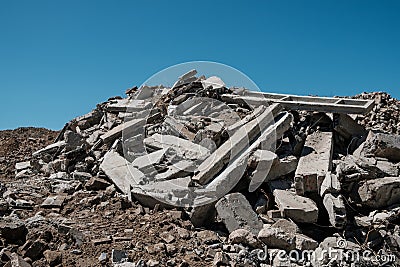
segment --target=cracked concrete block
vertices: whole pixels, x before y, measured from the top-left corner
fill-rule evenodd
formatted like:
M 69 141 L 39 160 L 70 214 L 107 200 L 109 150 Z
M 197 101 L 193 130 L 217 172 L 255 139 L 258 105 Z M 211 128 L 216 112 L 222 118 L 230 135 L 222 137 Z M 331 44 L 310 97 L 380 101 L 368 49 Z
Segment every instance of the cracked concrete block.
M 363 205 L 368 207 L 377 209 L 395 204 L 400 203 L 400 177 L 386 177 L 384 178 L 379 178 L 371 180 L 366 181 L 361 184 L 358 190 L 359 195 Z
M 143 128 L 145 124 L 145 120 L 143 119 L 133 119 L 133 120 L 123 123 L 117 126 L 110 130 L 106 133 L 100 136 L 100 137 L 104 143 L 111 143 L 115 141 L 116 139 L 121 137 L 124 131 L 127 131 L 124 133 L 129 133 L 138 131 Z
M 159 164 L 165 157 L 169 149 L 170 148 L 165 148 L 139 157 L 135 159 L 132 163 L 133 166 L 144 172 L 148 170 L 152 170 L 156 164 Z
M 296 191 L 299 195 L 303 195 L 306 192 L 318 192 L 321 184 L 327 172 L 331 170 L 331 168 L 333 149 L 332 132 L 315 132 L 307 136 L 306 140 L 295 174 L 295 185 Z
M 258 218 L 257 214 L 253 211 L 251 205 L 243 195 L 239 193 L 232 193 L 223 197 L 216 203 L 215 207 L 217 211 L 218 216 L 223 222 L 230 233 L 238 229 L 245 229 L 249 231 L 255 235 L 258 235 L 258 233 L 263 227 L 262 221 Z
M 324 195 L 323 199 L 323 203 L 327 211 L 329 216 L 329 220 L 332 226 L 339 229 L 343 229 L 347 223 L 346 210 L 343 199 L 344 198 L 340 195 L 336 197 L 333 195 L 329 193 L 328 193 Z
M 286 223 L 287 222 L 283 223 L 278 221 L 278 222 L 270 226 L 266 225 L 264 227 L 258 234 L 258 239 L 268 246 L 270 248 L 275 248 L 282 249 L 287 251 L 296 250 L 294 249 L 303 250 L 313 250 L 318 246 L 318 242 L 309 237 L 298 232 L 298 229 L 296 229 Z
M 189 160 L 203 160 L 210 155 L 210 151 L 206 148 L 200 145 L 196 144 L 184 139 L 169 135 L 163 135 L 157 133 L 153 135 L 144 139 L 144 144 L 148 147 L 155 149 L 160 149 L 171 148 L 175 150 L 178 155 Z
M 275 190 L 273 193 L 274 197 L 279 209 L 281 210 L 283 216 L 291 219 L 296 222 L 313 223 L 317 221 L 318 217 L 318 209 L 316 203 L 312 200 L 308 198 L 297 195 L 293 192 L 284 190 Z
M 131 163 L 126 160 L 115 151 L 110 151 L 105 154 L 103 161 L 100 166 L 100 168 L 113 182 L 117 187 L 121 191 L 129 196 L 131 195 L 130 192 L 131 187 L 139 184 L 143 184 L 146 179 L 144 175 L 141 171 L 134 167 L 133 167 Z
M 374 133 L 370 131 L 365 142 L 354 152 L 354 155 L 359 156 L 363 156 L 367 157 L 372 156 L 385 158 L 395 163 L 400 162 L 400 135 L 379 133 Z
M 252 174 L 251 173 L 250 180 L 249 191 L 252 192 L 260 186 L 266 179 L 268 175 L 272 165 L 278 161 L 279 161 L 278 156 L 273 152 L 266 150 L 258 150 L 256 151 L 255 151 L 250 160 L 250 165 L 251 165 L 256 168 L 255 169 Z

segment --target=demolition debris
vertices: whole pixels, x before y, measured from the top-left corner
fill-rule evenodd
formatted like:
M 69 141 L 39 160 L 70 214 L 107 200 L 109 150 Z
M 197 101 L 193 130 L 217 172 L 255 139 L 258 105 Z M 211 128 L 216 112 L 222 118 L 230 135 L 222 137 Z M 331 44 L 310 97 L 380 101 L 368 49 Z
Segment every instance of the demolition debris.
M 344 263 L 321 257 L 321 261 L 275 257 L 280 250 L 313 250 L 317 256 L 328 247 L 337 248 L 339 238 L 346 240 L 347 247 L 341 249 L 359 251 L 370 250 L 400 259 L 400 155 L 399 116 L 400 102 L 383 93 L 363 94 L 354 99 L 299 96 L 254 92 L 238 87 L 228 88 L 221 78 L 198 76 L 195 69 L 179 77 L 172 87 L 158 86 L 135 87 L 126 91 L 127 98 L 115 97 L 97 105 L 96 109 L 67 123 L 53 143 L 38 150 L 15 163 L 15 176 L 1 183 L 0 213 L 1 262 L 7 266 L 210 266 L 301 266 L 308 262 L 310 267 Z M 271 256 L 268 260 L 258 257 L 266 245 Z M 376 266 L 363 258 L 365 266 Z

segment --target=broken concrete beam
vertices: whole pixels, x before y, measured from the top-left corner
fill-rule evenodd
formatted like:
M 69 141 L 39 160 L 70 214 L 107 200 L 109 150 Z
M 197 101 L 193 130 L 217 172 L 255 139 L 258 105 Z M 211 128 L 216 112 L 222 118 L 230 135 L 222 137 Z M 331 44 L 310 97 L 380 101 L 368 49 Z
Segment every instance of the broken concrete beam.
M 66 145 L 66 142 L 64 141 L 58 141 L 58 142 L 48 145 L 48 146 L 33 153 L 33 154 L 31 155 L 35 157 L 41 155 L 45 153 L 50 154 L 52 154 L 58 151 L 58 150 L 62 150 Z
M 144 174 L 136 168 L 132 166 L 130 162 L 127 161 L 115 151 L 110 151 L 105 154 L 103 161 L 100 166 L 100 168 L 113 182 L 117 187 L 121 191 L 129 196 L 131 195 L 130 191 L 132 187 L 141 184 L 146 180 Z
M 318 209 L 316 203 L 312 200 L 308 198 L 297 195 L 293 192 L 284 190 L 275 190 L 273 193 L 274 197 L 279 209 L 282 213 L 283 216 L 291 219 L 296 222 L 307 223 L 315 223 L 318 218 Z
M 221 196 L 232 189 L 239 181 L 241 179 L 248 162 L 248 159 L 251 153 L 261 146 L 262 147 L 263 142 L 267 147 L 271 147 L 270 143 L 276 142 L 276 138 L 281 138 L 284 133 L 289 129 L 293 120 L 293 115 L 289 113 L 285 112 L 278 117 L 276 123 L 264 129 L 260 136 L 244 151 L 232 162 L 213 180 L 205 187 L 205 191 L 215 192 L 216 196 L 220 197 Z
M 385 158 L 393 162 L 400 162 L 400 135 L 377 133 L 370 132 L 368 135 L 366 140 L 354 153 L 355 156 L 366 156 L 364 157 L 372 156 Z
M 358 190 L 359 195 L 363 205 L 368 207 L 377 209 L 381 208 L 395 204 L 400 203 L 400 177 L 387 177 L 383 178 L 379 178 L 371 180 L 366 181 L 361 184 Z
M 281 158 L 272 165 L 264 181 L 269 181 L 274 180 L 282 176 L 286 175 L 295 171 L 297 167 L 298 163 L 298 159 L 294 156 L 289 155 L 283 158 Z
M 240 120 L 229 126 L 227 128 L 228 133 L 233 133 L 247 123 L 252 120 L 256 118 L 261 115 L 264 110 L 264 106 L 258 106 L 249 114 Z M 281 108 L 279 111 L 277 109 L 276 114 L 273 114 L 274 118 L 279 112 L 283 111 L 282 110 L 282 106 L 280 106 Z
M 142 205 L 153 208 L 158 203 L 161 207 L 172 207 L 184 205 L 189 205 L 191 202 L 185 203 L 186 198 L 189 201 L 193 200 L 188 196 L 191 192 L 189 186 L 191 185 L 191 181 L 190 177 L 185 177 L 183 178 L 178 178 L 166 181 L 157 181 L 153 183 L 146 184 L 142 186 L 133 186 L 131 191 L 132 197 L 139 201 Z
M 274 153 L 270 151 L 266 150 L 258 150 L 254 152 L 254 153 L 251 160 L 252 160 L 252 165 L 255 165 L 255 169 L 252 174 L 251 173 L 250 180 L 249 191 L 252 192 L 256 190 L 265 180 L 268 175 L 269 172 L 271 167 L 275 162 L 279 161 L 278 156 Z
M 129 133 L 130 134 L 141 129 L 143 129 L 145 123 L 145 119 L 133 119 L 133 120 L 123 123 L 115 127 L 106 133 L 100 136 L 100 137 L 104 143 L 111 143 L 122 136 L 124 131 L 127 131 L 124 133 L 128 134 Z
M 359 124 L 348 115 L 346 114 L 335 114 L 334 113 L 333 118 L 335 125 L 334 130 L 344 137 L 344 138 L 349 139 L 356 137 L 361 139 L 365 139 L 367 135 L 368 132 L 366 130 L 363 126 Z
M 346 210 L 343 199 L 342 195 L 340 195 L 336 197 L 329 193 L 328 193 L 326 194 L 325 194 L 323 199 L 323 203 L 327 211 L 329 216 L 329 220 L 332 226 L 339 229 L 343 229 L 347 223 Z
M 106 109 L 109 112 L 117 113 L 120 112 L 137 112 L 142 111 L 148 109 L 152 106 L 152 103 L 148 102 L 146 102 L 143 100 L 121 99 L 116 99 L 118 100 L 113 100 L 109 103 L 107 104 Z
M 232 193 L 225 196 L 218 201 L 215 206 L 219 218 L 221 218 L 226 227 L 230 233 L 238 229 L 245 229 L 249 231 L 254 235 L 258 235 L 259 231 L 263 228 L 263 224 L 256 214 L 252 209 L 251 205 L 243 195 L 239 193 Z
M 301 110 L 316 111 L 328 113 L 363 114 L 368 113 L 373 107 L 375 103 L 371 100 L 364 100 L 350 99 L 336 98 L 322 97 L 300 96 L 280 94 L 263 93 L 246 90 L 239 95 L 227 94 L 220 95 L 222 100 L 227 103 L 248 104 L 254 106 L 262 105 L 266 102 L 280 103 L 286 110 Z
M 186 160 L 182 160 L 178 162 L 177 162 L 172 165 L 168 166 L 168 168 L 165 172 L 161 172 L 155 175 L 154 180 L 159 181 L 168 180 L 181 177 L 193 173 L 194 169 L 195 169 L 195 165 L 192 161 Z
M 200 145 L 196 144 L 184 139 L 169 135 L 162 135 L 158 133 L 144 139 L 144 144 L 148 147 L 155 149 L 160 149 L 171 148 L 175 150 L 179 156 L 189 160 L 202 160 L 206 158 L 206 157 L 210 155 L 210 151 L 206 148 Z
M 225 142 L 216 150 L 203 162 L 202 162 L 198 168 L 199 172 L 193 178 L 193 180 L 202 185 L 207 184 L 229 161 L 229 160 L 234 158 L 246 148 L 260 132 L 269 127 L 273 122 L 273 118 L 272 114 L 276 112 L 272 110 L 280 109 L 280 105 L 275 105 L 268 108 L 263 107 L 263 111 L 260 116 L 247 123 L 239 129 Z
M 174 118 L 170 116 L 166 116 L 165 120 L 164 118 L 164 123 L 170 127 L 178 136 L 181 136 L 190 141 L 193 141 L 195 137 L 195 134 L 188 130 L 186 126 Z
M 307 136 L 305 144 L 295 174 L 295 185 L 296 191 L 299 195 L 303 195 L 306 192 L 318 192 L 321 184 L 326 175 L 327 172 L 331 170 L 331 167 L 333 151 L 332 132 L 315 132 Z
M 170 148 L 165 148 L 139 157 L 135 159 L 132 163 L 133 166 L 137 168 L 143 172 L 147 173 L 150 171 L 154 170 L 154 166 L 161 163 Z

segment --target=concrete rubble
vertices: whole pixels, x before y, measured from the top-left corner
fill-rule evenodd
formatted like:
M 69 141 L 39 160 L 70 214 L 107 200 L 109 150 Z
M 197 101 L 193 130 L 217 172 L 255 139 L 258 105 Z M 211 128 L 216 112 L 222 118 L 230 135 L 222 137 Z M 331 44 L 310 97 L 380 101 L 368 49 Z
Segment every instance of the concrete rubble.
M 37 151 L 13 164 L 13 181 L 0 186 L 0 228 L 0 266 L 50 266 L 326 266 L 312 258 L 276 257 L 279 252 L 310 251 L 321 254 L 325 248 L 337 246 L 340 237 L 347 241 L 348 249 L 372 250 L 397 255 L 399 261 L 400 233 L 400 169 L 399 120 L 390 116 L 399 112 L 399 104 L 385 94 L 364 94 L 357 97 L 363 99 L 308 97 L 254 93 L 236 87 L 228 88 L 222 78 L 198 76 L 196 69 L 179 76 L 172 87 L 147 85 L 127 89 L 125 98 L 112 97 L 92 111 L 68 122 L 51 144 L 39 146 Z M 371 98 L 377 105 L 371 109 Z M 261 256 L 265 249 L 269 257 Z

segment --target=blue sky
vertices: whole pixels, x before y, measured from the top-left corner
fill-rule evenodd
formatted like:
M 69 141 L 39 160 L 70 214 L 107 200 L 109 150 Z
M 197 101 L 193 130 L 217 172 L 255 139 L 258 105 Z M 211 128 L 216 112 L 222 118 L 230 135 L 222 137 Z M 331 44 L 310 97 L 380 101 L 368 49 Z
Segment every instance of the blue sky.
M 400 1 L 203 1 L 52 1 L 0 1 L 0 129 L 8 129 L 23 126 L 36 126 L 59 129 L 68 121 L 91 110 L 96 104 L 116 95 L 123 95 L 126 88 L 141 84 L 158 71 L 175 64 L 197 60 L 209 60 L 229 65 L 245 73 L 264 91 L 280 93 L 329 96 L 336 95 L 351 95 L 366 91 L 386 91 L 400 99 Z

